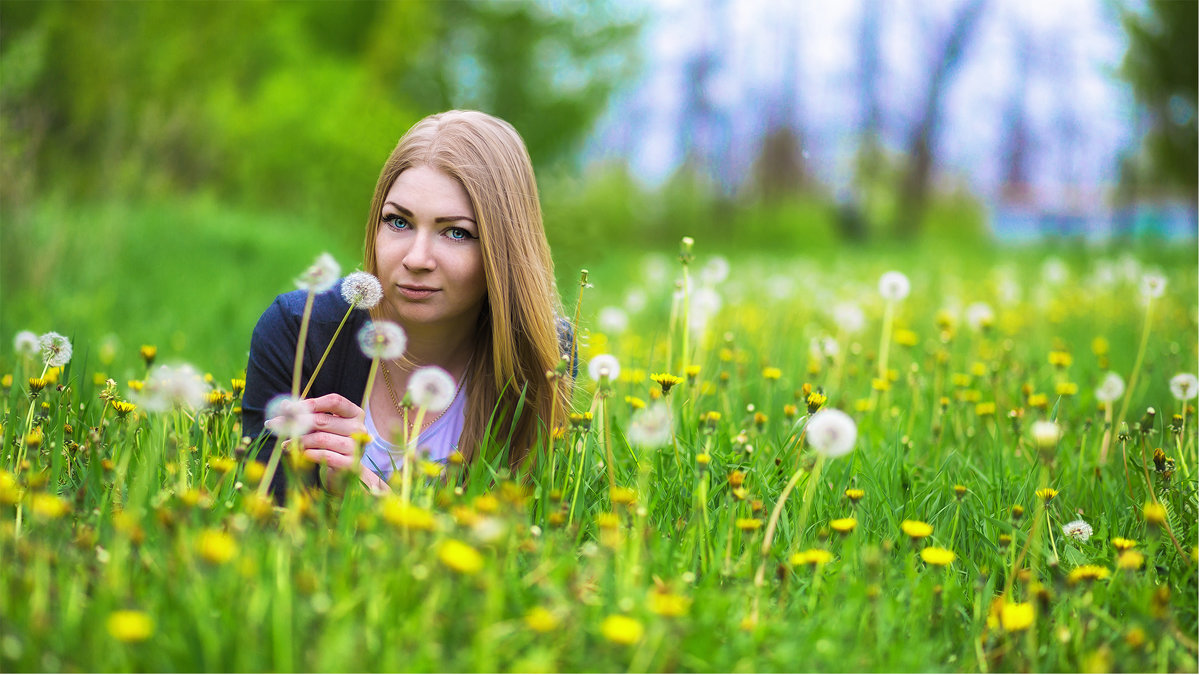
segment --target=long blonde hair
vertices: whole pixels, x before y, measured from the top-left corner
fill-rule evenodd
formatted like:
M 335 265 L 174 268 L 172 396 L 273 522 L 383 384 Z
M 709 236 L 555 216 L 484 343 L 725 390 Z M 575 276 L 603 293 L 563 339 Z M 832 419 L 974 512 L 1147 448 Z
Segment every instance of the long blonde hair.
M 562 313 L 531 160 L 520 134 L 507 122 L 482 112 L 453 110 L 423 118 L 402 137 L 384 165 L 374 192 L 366 229 L 363 269 L 377 276 L 375 241 L 385 197 L 401 171 L 424 165 L 445 172 L 463 186 L 474 209 L 479 230 L 487 293 L 477 326 L 474 355 L 466 375 L 467 406 L 459 448 L 469 464 L 487 444 L 510 442 L 510 467 L 516 470 L 539 440 L 546 441 L 565 417 L 570 406 L 568 383 L 546 378 L 561 359 L 556 316 Z

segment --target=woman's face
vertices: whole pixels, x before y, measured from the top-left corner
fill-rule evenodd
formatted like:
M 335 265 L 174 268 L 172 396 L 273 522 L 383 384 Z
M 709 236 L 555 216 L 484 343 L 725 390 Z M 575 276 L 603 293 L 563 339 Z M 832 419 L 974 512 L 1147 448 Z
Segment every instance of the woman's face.
M 479 228 L 469 197 L 459 182 L 441 170 L 426 166 L 415 166 L 403 171 L 394 182 L 385 197 L 376 234 L 375 249 L 377 272 L 384 289 L 384 312 L 405 326 L 456 327 L 474 324 L 484 303 L 486 288 Z

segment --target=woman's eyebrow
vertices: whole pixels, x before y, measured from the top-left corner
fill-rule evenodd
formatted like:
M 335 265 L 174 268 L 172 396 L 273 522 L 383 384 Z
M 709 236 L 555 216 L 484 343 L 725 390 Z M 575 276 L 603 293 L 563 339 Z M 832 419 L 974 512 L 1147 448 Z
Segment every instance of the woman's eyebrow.
M 434 223 L 439 223 L 463 221 L 468 221 L 474 224 L 477 222 L 474 219 L 466 216 L 442 216 L 434 219 Z M 411 219 L 414 219 L 414 214 L 408 209 L 392 201 L 387 201 L 383 206 L 390 206 L 399 211 L 403 215 Z

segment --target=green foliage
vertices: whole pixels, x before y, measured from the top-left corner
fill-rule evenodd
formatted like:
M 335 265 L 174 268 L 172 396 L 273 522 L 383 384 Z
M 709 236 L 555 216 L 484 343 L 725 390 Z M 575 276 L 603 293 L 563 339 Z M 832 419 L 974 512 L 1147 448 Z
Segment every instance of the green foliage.
M 1162 182 L 1194 197 L 1198 179 L 1197 128 L 1198 101 L 1197 97 L 1198 67 L 1198 5 L 1194 2 L 1170 0 L 1150 0 L 1144 13 L 1124 12 L 1124 23 L 1129 36 L 1129 46 L 1120 72 L 1132 83 L 1136 97 L 1152 112 L 1152 126 L 1143 142 L 1149 163 L 1147 179 Z

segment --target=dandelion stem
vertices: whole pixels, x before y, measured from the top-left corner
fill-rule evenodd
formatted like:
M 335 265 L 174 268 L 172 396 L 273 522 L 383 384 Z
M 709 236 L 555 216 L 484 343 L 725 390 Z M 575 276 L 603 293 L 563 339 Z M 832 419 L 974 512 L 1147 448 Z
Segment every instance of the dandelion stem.
M 317 375 L 321 369 L 340 333 L 352 312 L 356 307 L 356 303 L 352 303 L 343 317 L 328 344 L 320 359 L 316 365 L 305 386 L 300 395 L 301 398 L 305 397 L 311 388 Z
M 411 482 L 413 470 L 412 466 L 415 460 L 421 427 L 425 413 L 425 407 L 419 406 L 411 429 L 406 428 L 407 435 L 402 470 L 401 503 L 405 505 L 409 503 L 411 492 Z
M 1047 535 L 1050 541 L 1056 561 L 1059 558 L 1054 537 L 1054 533 L 1050 518 L 1049 510 L 1047 509 L 1045 513 L 1047 525 Z
M 1148 343 L 1152 314 L 1153 298 L 1147 297 L 1147 302 L 1142 335 L 1138 351 L 1128 385 L 1117 420 L 1120 421 L 1124 420 L 1135 388 Z
M 293 374 L 292 392 L 292 398 L 299 398 L 301 373 L 309 322 L 315 296 L 314 292 L 311 288 L 308 292 L 305 307 L 297 340 L 296 351 Z

